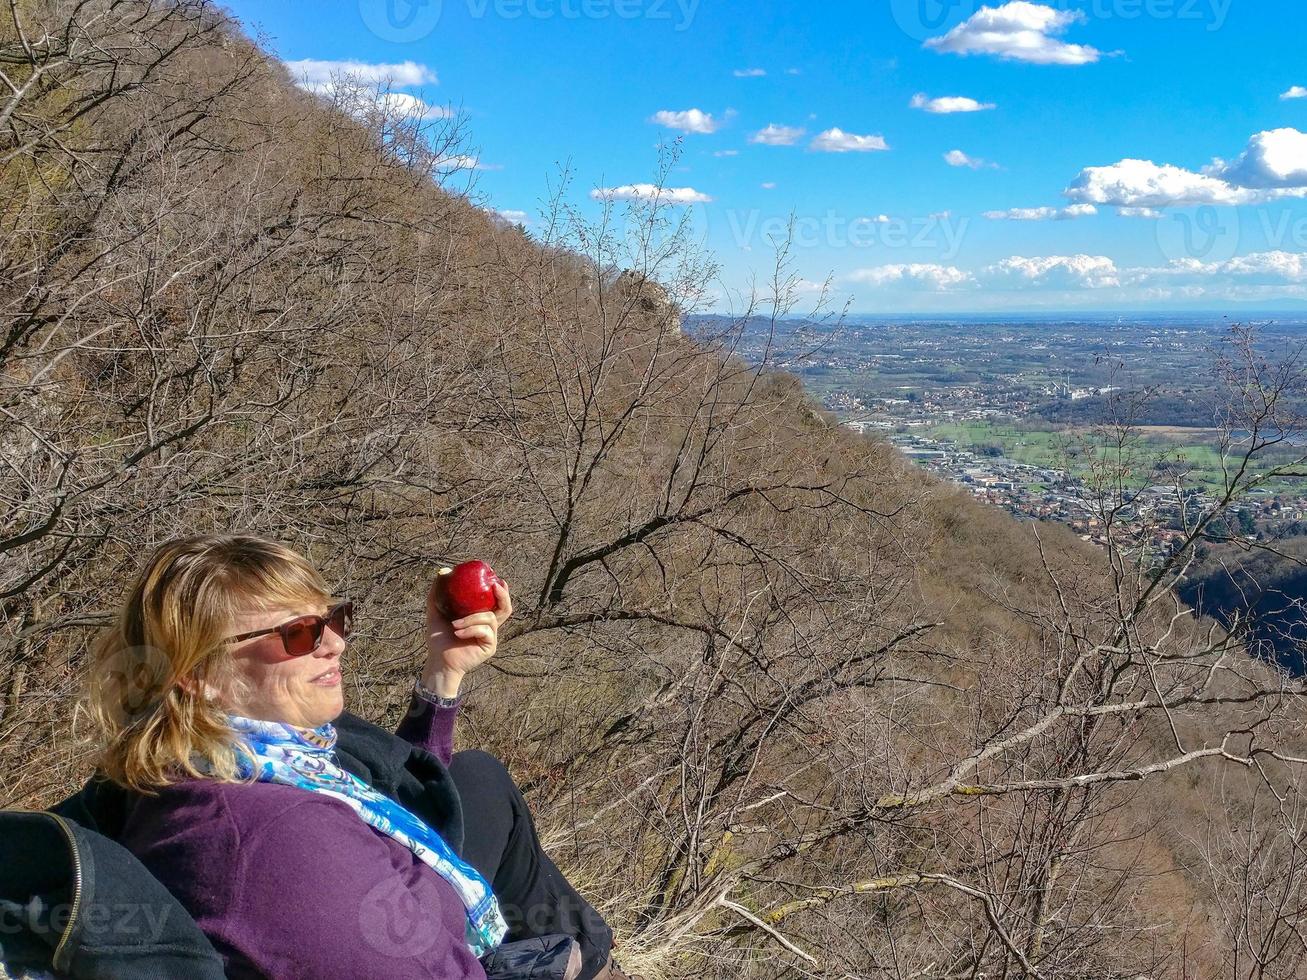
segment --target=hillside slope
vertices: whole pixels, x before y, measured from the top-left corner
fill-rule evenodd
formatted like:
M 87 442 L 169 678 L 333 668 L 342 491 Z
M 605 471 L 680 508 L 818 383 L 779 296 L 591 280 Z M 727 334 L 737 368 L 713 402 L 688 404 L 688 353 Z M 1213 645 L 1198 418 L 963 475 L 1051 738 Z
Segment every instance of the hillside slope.
M 1239 929 L 1221 899 L 1241 872 L 1234 852 L 1198 868 L 1193 855 L 1219 852 L 1229 835 L 1176 834 L 1165 814 L 1257 813 L 1253 788 L 1214 783 L 1221 760 L 1241 774 L 1256 762 L 1287 782 L 1266 753 L 1301 722 L 1295 691 L 1169 605 L 1168 594 L 1058 527 L 1023 527 L 905 464 L 891 447 L 842 431 L 810 403 L 796 379 L 735 358 L 736 327 L 691 341 L 678 318 L 713 274 L 674 212 L 646 203 L 588 225 L 559 197 L 531 235 L 441 185 L 461 138 L 458 120 L 411 119 L 357 86 L 341 85 L 333 105 L 304 92 L 207 2 L 21 0 L 0 33 L 0 58 L 14 87 L 0 102 L 0 424 L 6 516 L 0 534 L 0 796 L 6 805 L 43 805 L 88 775 L 90 751 L 73 719 L 88 637 L 111 613 L 145 548 L 182 532 L 245 527 L 301 548 L 361 610 L 346 681 L 352 709 L 393 723 L 419 661 L 422 594 L 436 566 L 485 556 L 512 584 L 518 610 L 494 665 L 475 679 L 461 741 L 499 752 L 530 795 L 552 849 L 616 925 L 631 962 L 656 977 L 906 976 L 1205 976 L 1225 962 Z M 125 710 L 149 711 L 133 697 L 141 663 L 123 664 Z M 782 317 L 789 307 L 773 298 L 748 313 Z M 1284 914 L 1261 916 L 1258 928 L 1282 935 Z M 1266 976 L 1295 976 L 1291 957 Z
M 1197 610 L 1220 620 L 1227 629 L 1235 628 L 1240 619 L 1251 618 L 1250 639 L 1266 655 L 1297 676 L 1307 673 L 1307 613 L 1303 610 L 1307 599 L 1307 538 L 1296 537 L 1274 542 L 1274 551 L 1250 550 L 1248 544 L 1216 546 L 1206 549 L 1181 592 L 1182 598 Z

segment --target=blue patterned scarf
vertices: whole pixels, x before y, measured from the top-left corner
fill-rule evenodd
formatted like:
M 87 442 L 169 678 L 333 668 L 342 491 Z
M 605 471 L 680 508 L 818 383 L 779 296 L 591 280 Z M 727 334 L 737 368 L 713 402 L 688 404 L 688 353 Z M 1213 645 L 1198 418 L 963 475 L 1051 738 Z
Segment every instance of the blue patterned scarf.
M 458 893 L 466 908 L 466 942 L 478 958 L 500 945 L 508 929 L 489 883 L 472 867 L 460 859 L 437 832 L 410 811 L 340 767 L 332 756 L 338 735 L 330 723 L 313 730 L 230 715 L 227 720 L 240 737 L 244 754 L 238 753 L 242 777 L 255 773 L 259 781 L 283 784 L 326 795 L 345 803 L 369 826 L 407 846 L 415 856 L 445 879 Z

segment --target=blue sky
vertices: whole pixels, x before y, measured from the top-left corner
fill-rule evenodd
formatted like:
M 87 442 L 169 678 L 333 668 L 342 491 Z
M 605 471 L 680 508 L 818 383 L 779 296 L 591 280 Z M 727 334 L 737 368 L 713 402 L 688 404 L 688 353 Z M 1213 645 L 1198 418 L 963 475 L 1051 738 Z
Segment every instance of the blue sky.
M 574 172 L 569 200 L 596 216 L 607 200 L 659 192 L 685 209 L 723 269 L 709 301 L 724 311 L 772 264 L 770 237 L 794 215 L 794 268 L 809 293 L 829 277 L 837 303 L 850 296 L 857 312 L 1204 309 L 1222 312 L 1307 308 L 1307 62 L 1302 57 L 1307 5 L 1295 0 L 1070 0 L 982 4 L 968 0 L 806 0 L 336 0 L 309 5 L 281 0 L 236 0 L 228 7 L 309 85 L 349 68 L 434 106 L 453 105 L 465 113 L 476 156 L 475 195 L 482 204 L 533 224 L 562 165 Z M 657 192 L 658 144 L 680 137 L 680 161 Z

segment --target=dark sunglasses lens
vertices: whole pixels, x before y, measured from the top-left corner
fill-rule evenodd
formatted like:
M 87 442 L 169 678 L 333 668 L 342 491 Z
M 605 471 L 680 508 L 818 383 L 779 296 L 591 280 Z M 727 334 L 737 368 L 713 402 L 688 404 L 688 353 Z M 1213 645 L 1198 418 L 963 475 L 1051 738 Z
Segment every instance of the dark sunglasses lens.
M 283 630 L 284 642 L 287 653 L 293 656 L 297 656 L 311 653 L 317 646 L 321 636 L 323 623 L 321 619 L 313 618 L 305 618 L 286 625 Z
M 352 603 L 346 602 L 332 610 L 329 622 L 330 628 L 342 638 L 348 638 L 352 632 L 353 626 L 353 614 Z

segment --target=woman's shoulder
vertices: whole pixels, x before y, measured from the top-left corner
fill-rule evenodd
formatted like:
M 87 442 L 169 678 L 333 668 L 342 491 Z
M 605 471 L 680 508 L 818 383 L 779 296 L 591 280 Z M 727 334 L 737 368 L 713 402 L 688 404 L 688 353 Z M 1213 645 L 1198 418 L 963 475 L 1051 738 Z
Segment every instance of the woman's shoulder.
M 340 806 L 337 801 L 293 787 L 271 783 L 235 783 L 204 779 L 188 779 L 160 788 L 155 794 L 136 796 L 129 806 L 124 827 L 124 843 L 135 851 L 133 844 L 160 841 L 209 840 L 216 846 L 237 845 L 259 835 L 271 827 L 284 828 L 287 822 L 311 824 L 324 808 Z
M 320 854 L 342 835 L 341 818 L 334 810 L 344 804 L 294 787 L 267 783 L 228 783 L 197 778 L 172 784 L 149 796 L 138 796 L 129 807 L 119 841 L 180 898 L 202 927 L 218 928 L 214 919 L 225 919 L 225 911 L 250 885 L 266 875 L 280 876 L 303 861 L 306 854 Z

